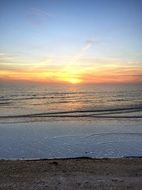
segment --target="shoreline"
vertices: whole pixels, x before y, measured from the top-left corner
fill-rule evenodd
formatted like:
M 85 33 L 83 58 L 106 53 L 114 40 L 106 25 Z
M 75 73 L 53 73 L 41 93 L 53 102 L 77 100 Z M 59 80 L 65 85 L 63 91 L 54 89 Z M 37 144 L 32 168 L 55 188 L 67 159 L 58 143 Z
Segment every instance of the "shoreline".
M 9 189 L 14 190 L 20 190 L 22 187 L 22 190 L 36 190 L 47 189 L 51 190 L 58 189 L 66 190 L 81 189 L 125 189 L 141 189 L 142 185 L 142 157 L 135 157 L 131 157 L 113 158 L 92 158 L 88 157 L 68 158 L 45 159 L 23 160 L 0 160 L 0 190 L 5 190 Z
M 142 159 L 142 156 L 130 156 L 114 157 L 90 157 L 84 156 L 81 156 L 77 157 L 67 157 L 51 158 L 28 158 L 30 159 L 26 158 L 22 158 L 16 159 L 18 158 L 14 159 L 8 159 L 4 158 L 0 159 L 0 163 L 2 161 L 45 161 L 58 160 L 56 161 L 60 160 L 58 161 L 63 160 L 73 160 L 80 159 L 80 160 L 84 159 L 88 160 L 86 159 L 91 160 L 109 160 L 124 159 Z

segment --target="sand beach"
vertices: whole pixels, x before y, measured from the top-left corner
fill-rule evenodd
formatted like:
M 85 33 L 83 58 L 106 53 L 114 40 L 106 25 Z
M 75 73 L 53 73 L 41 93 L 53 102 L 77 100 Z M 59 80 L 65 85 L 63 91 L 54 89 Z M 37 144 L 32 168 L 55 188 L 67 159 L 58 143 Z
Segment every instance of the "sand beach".
M 84 158 L 63 159 L 39 160 L 5 160 L 0 160 L 0 190 L 54 190 L 60 189 L 61 190 L 78 190 L 76 189 L 85 190 L 91 190 L 98 189 L 96 190 L 125 189 L 140 190 L 142 186 L 142 158 L 113 158 L 93 159 L 84 157 Z

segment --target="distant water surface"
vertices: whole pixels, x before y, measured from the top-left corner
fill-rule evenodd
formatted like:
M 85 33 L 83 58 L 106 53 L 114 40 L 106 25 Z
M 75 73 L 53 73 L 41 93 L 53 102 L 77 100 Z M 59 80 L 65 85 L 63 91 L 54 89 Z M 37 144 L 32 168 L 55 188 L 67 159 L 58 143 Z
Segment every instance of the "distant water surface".
M 90 85 L 86 86 L 72 85 L 65 86 L 57 85 L 30 85 L 8 86 L 4 85 L 0 87 L 0 158 L 15 159 L 28 158 L 26 159 L 37 158 L 70 157 L 80 156 L 103 157 L 137 156 L 142 156 L 142 89 L 142 85 Z

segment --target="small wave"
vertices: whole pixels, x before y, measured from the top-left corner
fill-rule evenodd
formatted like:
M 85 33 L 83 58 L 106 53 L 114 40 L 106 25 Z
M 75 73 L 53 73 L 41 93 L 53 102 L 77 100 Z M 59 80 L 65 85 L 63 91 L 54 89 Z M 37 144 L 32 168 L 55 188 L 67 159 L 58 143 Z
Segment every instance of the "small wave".
M 8 105 L 12 103 L 13 102 L 0 102 L 0 105 Z
M 37 113 L 21 115 L 2 116 L 0 116 L 0 118 L 23 118 L 21 117 L 25 118 L 44 117 L 87 117 L 104 118 L 142 118 L 142 115 L 127 115 L 125 114 L 132 113 L 142 112 L 142 106 L 135 106 L 137 107 L 121 108 L 106 109 L 90 110 L 79 110 L 69 111 L 51 112 Z
M 122 133 L 118 132 L 120 133 L 97 133 L 86 136 L 85 138 L 88 138 L 96 136 L 108 136 L 115 135 L 120 136 L 121 135 L 125 135 L 134 136 L 132 135 L 138 136 L 142 136 L 142 133 Z

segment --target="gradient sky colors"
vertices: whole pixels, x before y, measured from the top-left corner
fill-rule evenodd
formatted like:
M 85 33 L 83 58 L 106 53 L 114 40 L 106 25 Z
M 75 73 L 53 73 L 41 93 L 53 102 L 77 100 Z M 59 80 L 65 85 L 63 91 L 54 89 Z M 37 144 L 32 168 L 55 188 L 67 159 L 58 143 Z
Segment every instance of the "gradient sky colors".
M 137 83 L 142 83 L 142 0 L 121 0 L 117 1 L 111 0 L 23 0 L 0 0 L 0 81 L 19 81 L 23 80 L 50 83 Z

